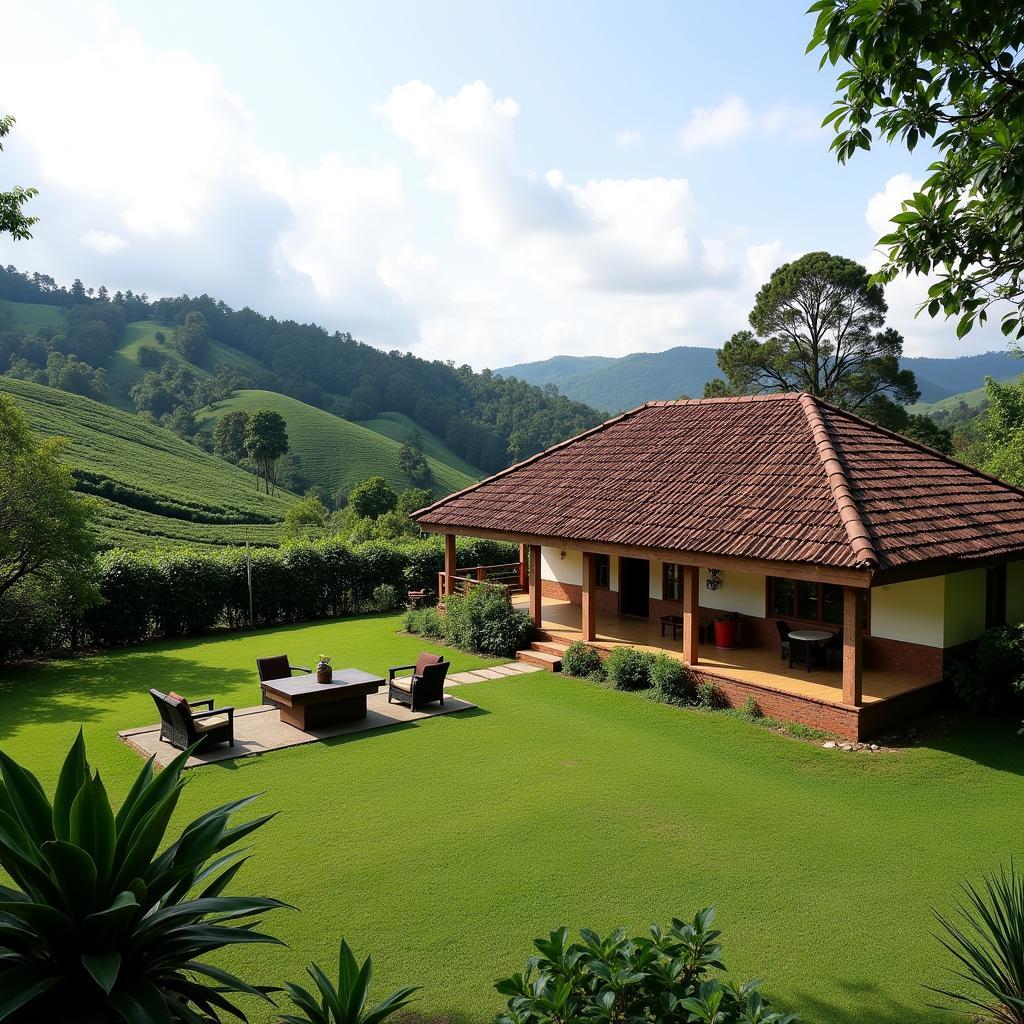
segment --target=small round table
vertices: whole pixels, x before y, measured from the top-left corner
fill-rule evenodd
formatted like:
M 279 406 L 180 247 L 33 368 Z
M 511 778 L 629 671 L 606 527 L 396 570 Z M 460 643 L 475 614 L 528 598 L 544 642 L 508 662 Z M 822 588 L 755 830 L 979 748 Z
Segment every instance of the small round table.
M 812 670 L 812 660 L 811 655 L 812 645 L 832 639 L 834 635 L 831 631 L 814 629 L 791 630 L 788 634 L 790 641 L 789 667 L 792 668 L 794 660 L 793 655 L 794 651 L 792 641 L 799 641 L 804 643 L 805 647 L 807 672 Z

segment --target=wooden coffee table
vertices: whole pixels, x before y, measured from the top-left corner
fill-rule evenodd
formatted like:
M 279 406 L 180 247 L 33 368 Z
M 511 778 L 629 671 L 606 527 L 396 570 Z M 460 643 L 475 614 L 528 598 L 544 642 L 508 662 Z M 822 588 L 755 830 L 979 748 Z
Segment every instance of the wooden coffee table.
M 385 683 L 385 679 L 357 669 L 339 669 L 333 671 L 331 683 L 317 683 L 315 673 L 262 682 L 261 687 L 265 698 L 279 706 L 281 721 L 303 731 L 365 718 L 367 714 L 367 694 L 378 692 Z

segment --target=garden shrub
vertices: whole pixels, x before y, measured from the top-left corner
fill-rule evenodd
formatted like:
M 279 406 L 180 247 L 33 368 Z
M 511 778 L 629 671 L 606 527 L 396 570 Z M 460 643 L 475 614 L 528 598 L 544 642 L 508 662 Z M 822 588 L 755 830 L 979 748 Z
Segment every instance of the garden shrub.
M 618 690 L 637 690 L 646 689 L 651 686 L 651 671 L 655 658 L 653 654 L 628 647 L 616 647 L 610 653 L 604 665 L 607 677 Z
M 979 712 L 999 712 L 1018 703 L 1024 698 L 1024 622 L 987 629 L 974 646 L 969 658 L 953 663 L 947 674 L 956 695 L 971 710 Z
M 423 607 L 423 608 L 407 610 L 403 617 L 403 629 L 409 633 L 439 640 L 444 638 L 444 631 L 442 623 L 442 617 L 434 606 Z
M 377 586 L 373 591 L 372 602 L 376 611 L 392 611 L 401 606 L 402 598 L 398 589 L 394 584 L 386 583 Z
M 157 561 L 155 616 L 158 628 L 163 635 L 169 637 L 185 636 L 208 631 L 217 623 L 222 613 L 229 586 L 228 573 L 222 562 L 188 550 L 167 554 Z
M 681 705 L 688 703 L 692 700 L 694 691 L 692 679 L 688 668 L 683 662 L 665 653 L 659 653 L 654 658 L 651 668 L 651 685 L 657 691 L 659 698 L 669 703 Z
M 744 701 L 741 710 L 744 716 L 751 719 L 756 719 L 762 717 L 763 713 L 760 708 L 756 700 L 752 695 L 748 695 Z
M 570 942 L 569 928 L 562 927 L 534 941 L 536 953 L 527 960 L 525 971 L 498 981 L 494 987 L 507 999 L 507 1011 L 498 1017 L 498 1024 L 537 1024 L 555 1021 L 703 1022 L 707 1024 L 795 1024 L 798 1016 L 773 1011 L 754 980 L 739 984 L 718 977 L 724 970 L 720 932 L 712 928 L 714 911 L 710 908 L 700 911 L 689 924 L 674 918 L 668 927 L 652 926 L 648 934 L 630 938 L 622 927 L 603 937 L 589 930 L 581 930 L 579 942 Z
M 119 548 L 102 554 L 97 561 L 100 603 L 85 613 L 84 626 L 94 641 L 104 645 L 135 644 L 147 639 L 153 629 L 159 581 L 159 570 L 151 557 Z
M 707 709 L 718 709 L 727 706 L 724 696 L 718 685 L 709 680 L 698 683 L 695 688 L 696 704 L 700 707 Z
M 435 633 L 427 631 L 437 629 L 444 643 L 464 649 L 502 657 L 512 657 L 527 641 L 533 627 L 530 618 L 525 612 L 515 608 L 508 602 L 505 589 L 497 585 L 481 585 L 473 588 L 467 596 L 450 595 L 445 598 L 445 613 L 439 616 L 432 608 L 406 613 L 403 622 L 407 631 L 433 637 Z
M 596 648 L 582 641 L 575 641 L 568 646 L 562 656 L 562 672 L 568 675 L 581 678 L 604 678 L 605 674 L 602 660 Z

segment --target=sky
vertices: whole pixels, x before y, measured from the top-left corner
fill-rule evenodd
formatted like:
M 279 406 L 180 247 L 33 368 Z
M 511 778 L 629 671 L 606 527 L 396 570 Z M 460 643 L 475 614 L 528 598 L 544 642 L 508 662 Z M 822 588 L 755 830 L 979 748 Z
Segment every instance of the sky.
M 18 117 L 0 158 L 0 191 L 15 183 L 40 188 L 30 210 L 41 219 L 30 242 L 0 241 L 0 264 L 155 296 L 206 292 L 229 303 L 342 331 L 383 348 L 491 368 L 558 355 L 618 355 L 688 345 L 718 346 L 746 323 L 756 292 L 777 266 L 805 252 L 823 249 L 879 266 L 875 242 L 928 166 L 930 154 L 883 146 L 839 166 L 820 122 L 831 106 L 836 72 L 804 53 L 812 26 L 803 1 L 709 3 L 693 0 L 458 2 L 265 2 L 85 3 L 38 1 L 5 5 L 5 58 L 0 64 L 0 110 Z M 888 287 L 889 323 L 905 334 L 907 355 L 958 355 L 1004 347 L 995 327 L 956 341 L 952 323 L 914 316 L 928 281 L 903 278 Z

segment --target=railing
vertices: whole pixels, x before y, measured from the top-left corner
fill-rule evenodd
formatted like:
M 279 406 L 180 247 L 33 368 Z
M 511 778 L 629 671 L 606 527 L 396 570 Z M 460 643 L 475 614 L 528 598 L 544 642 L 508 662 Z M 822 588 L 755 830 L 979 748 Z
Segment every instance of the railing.
M 515 562 L 493 565 L 482 565 L 457 569 L 451 576 L 450 587 L 448 574 L 442 571 L 438 573 L 438 595 L 441 600 L 448 593 L 466 595 L 476 587 L 483 584 L 499 585 L 503 587 L 509 602 L 513 593 L 522 592 L 525 588 L 525 575 L 522 563 Z

